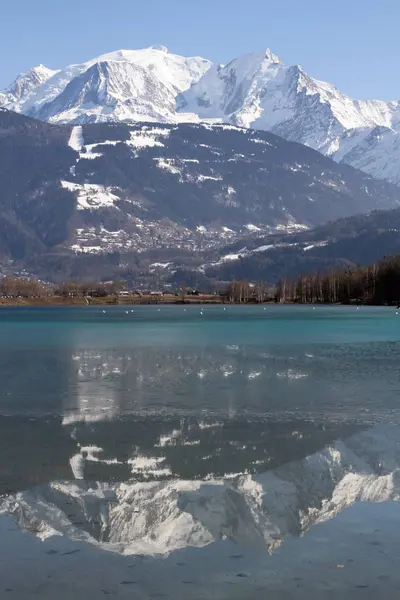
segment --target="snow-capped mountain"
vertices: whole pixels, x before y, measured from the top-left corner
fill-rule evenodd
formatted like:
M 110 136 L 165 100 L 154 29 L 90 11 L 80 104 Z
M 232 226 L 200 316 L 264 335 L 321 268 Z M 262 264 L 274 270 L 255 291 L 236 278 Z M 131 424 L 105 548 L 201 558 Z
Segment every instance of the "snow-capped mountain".
M 177 115 L 175 97 L 180 93 L 185 91 L 205 73 L 212 64 L 208 61 L 199 57 L 187 58 L 169 53 L 167 47 L 153 46 L 143 50 L 125 50 L 109 53 L 80 64 L 71 65 L 50 75 L 38 86 L 32 86 L 30 90 L 21 97 L 5 93 L 0 103 L 7 108 L 54 123 L 74 123 L 116 121 L 160 121 L 191 120 Z
M 345 96 L 332 85 L 313 79 L 299 66 L 286 66 L 269 49 L 264 53 L 250 54 L 234 60 L 224 67 L 213 67 L 204 75 L 200 81 L 181 97 L 180 104 L 186 110 L 197 114 L 202 118 L 216 118 L 232 122 L 240 126 L 271 130 L 279 128 L 285 135 L 329 154 L 336 152 L 335 133 L 340 134 L 342 130 L 380 126 L 389 127 L 396 112 L 397 104 L 380 101 L 355 101 Z
M 186 58 L 172 54 L 161 45 L 142 50 L 125 50 L 109 53 L 80 64 L 71 65 L 59 71 L 51 71 L 40 65 L 21 76 L 6 90 L 0 94 L 0 105 L 24 114 L 55 123 L 78 123 L 113 121 L 128 121 L 191 122 L 207 120 L 271 131 L 287 139 L 305 144 L 335 159 L 359 168 L 376 177 L 400 183 L 399 141 L 400 129 L 400 113 L 399 102 L 354 100 L 344 95 L 335 86 L 313 79 L 299 66 L 287 66 L 270 51 L 250 54 L 237 58 L 225 66 L 215 65 L 200 57 Z
M 216 119 L 241 126 L 271 131 L 287 139 L 305 144 L 339 161 L 345 162 L 363 170 L 376 177 L 388 179 L 395 183 L 400 183 L 400 172 L 397 147 L 400 143 L 399 102 L 369 101 L 358 101 L 347 97 L 332 85 L 312 78 L 299 66 L 286 66 L 269 49 L 264 53 L 247 55 L 234 60 L 224 67 L 214 66 L 195 84 L 185 93 L 179 97 L 179 109 L 198 114 L 201 119 Z
M 175 106 L 175 94 L 171 89 L 156 78 L 153 72 L 131 62 L 113 61 L 106 61 L 93 64 L 83 73 L 70 81 L 63 92 L 50 102 L 46 103 L 40 110 L 39 115 L 42 120 L 57 121 L 61 118 L 63 121 L 84 122 L 94 122 L 110 120 L 152 120 L 161 122 L 174 120 Z

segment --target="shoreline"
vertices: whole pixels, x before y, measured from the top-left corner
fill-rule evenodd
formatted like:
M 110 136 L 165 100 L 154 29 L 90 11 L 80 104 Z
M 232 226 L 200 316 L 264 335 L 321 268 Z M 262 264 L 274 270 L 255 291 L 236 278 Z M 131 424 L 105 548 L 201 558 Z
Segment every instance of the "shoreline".
M 37 307 L 88 306 L 119 306 L 142 305 L 163 305 L 216 304 L 226 304 L 219 298 L 204 297 L 200 298 L 196 297 L 170 297 L 155 299 L 147 297 L 124 297 L 116 299 L 108 297 L 102 298 L 91 297 L 91 298 L 80 297 L 76 298 L 51 297 L 45 298 L 0 298 L 0 307 L 20 306 L 27 307 Z
M 143 306 L 178 305 L 176 306 L 201 305 L 240 306 L 269 306 L 273 305 L 286 306 L 308 306 L 331 307 L 335 306 L 372 307 L 382 307 L 395 308 L 399 309 L 397 303 L 389 305 L 385 304 L 359 303 L 317 303 L 285 302 L 277 302 L 274 300 L 267 300 L 263 302 L 240 302 L 228 301 L 223 298 L 207 296 L 201 297 L 175 297 L 167 296 L 167 297 L 155 299 L 148 297 L 127 297 L 115 299 L 105 298 L 64 298 L 60 297 L 38 298 L 0 298 L 0 308 L 15 307 L 62 307 L 107 306 Z

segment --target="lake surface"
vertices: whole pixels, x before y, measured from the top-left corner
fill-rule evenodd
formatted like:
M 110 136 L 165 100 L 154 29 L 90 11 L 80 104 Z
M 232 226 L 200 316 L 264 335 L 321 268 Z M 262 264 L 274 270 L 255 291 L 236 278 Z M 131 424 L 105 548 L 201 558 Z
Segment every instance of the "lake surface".
M 120 597 L 132 597 L 132 585 L 141 586 L 137 596 L 178 598 L 259 598 L 268 589 L 308 598 L 312 587 L 345 597 L 361 593 L 394 595 L 400 582 L 395 565 L 398 558 L 392 547 L 382 555 L 381 531 L 400 525 L 398 468 L 400 463 L 400 314 L 394 308 L 285 306 L 143 306 L 139 307 L 1 308 L 0 322 L 0 513 L 26 531 L 31 544 L 83 544 L 88 573 L 93 554 L 120 561 L 122 583 L 111 579 L 100 588 L 88 577 L 81 597 L 97 597 L 103 588 Z M 13 580 L 11 558 L 0 553 L 0 597 L 3 575 L 17 598 L 55 594 L 47 577 L 47 559 L 37 567 L 38 549 L 26 558 L 27 581 Z M 330 555 L 317 566 L 312 555 L 347 547 L 347 561 L 362 560 L 357 570 Z M 139 575 L 125 579 L 126 557 L 141 557 Z M 209 563 L 207 581 L 203 580 L 196 565 Z M 72 547 L 65 554 L 75 556 L 79 549 Z M 80 597 L 76 587 L 64 592 Z M 373 533 L 368 524 L 380 521 Z M 51 570 L 54 585 L 61 583 Z

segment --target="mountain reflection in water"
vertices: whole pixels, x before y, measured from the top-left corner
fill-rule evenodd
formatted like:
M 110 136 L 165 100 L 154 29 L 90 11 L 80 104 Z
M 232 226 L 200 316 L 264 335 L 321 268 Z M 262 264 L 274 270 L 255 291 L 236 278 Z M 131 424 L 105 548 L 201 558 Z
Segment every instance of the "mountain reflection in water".
M 86 532 L 85 541 L 93 539 L 116 543 L 122 552 L 167 552 L 188 546 L 201 546 L 223 539 L 249 544 L 264 542 L 270 549 L 282 542 L 287 534 L 300 535 L 317 523 L 325 521 L 359 500 L 378 502 L 399 498 L 400 480 L 397 475 L 400 459 L 400 427 L 393 425 L 379 425 L 369 428 L 358 425 L 318 425 L 305 421 L 279 422 L 238 420 L 220 421 L 187 419 L 173 420 L 130 418 L 111 421 L 57 425 L 64 444 L 58 445 L 58 456 L 50 447 L 48 456 L 31 454 L 28 465 L 16 456 L 10 458 L 9 479 L 7 483 L 7 464 L 0 466 L 9 492 L 21 482 L 37 477 L 37 484 L 26 491 L 4 496 L 1 510 L 13 515 L 23 527 L 35 530 L 36 534 L 47 536 L 49 527 L 75 539 L 81 539 L 81 530 Z M 49 422 L 1 419 L 4 432 L 20 433 L 43 436 Z M 174 530 L 174 537 L 165 537 L 164 527 Z M 32 448 L 38 447 L 31 436 Z

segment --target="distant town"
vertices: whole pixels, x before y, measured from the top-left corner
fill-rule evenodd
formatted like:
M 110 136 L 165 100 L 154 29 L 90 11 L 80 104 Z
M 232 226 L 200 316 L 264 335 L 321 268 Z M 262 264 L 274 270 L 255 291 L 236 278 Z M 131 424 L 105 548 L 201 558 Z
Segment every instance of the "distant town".
M 226 303 L 251 303 L 274 302 L 276 298 L 276 286 L 269 286 L 263 283 L 256 284 L 245 282 L 232 282 L 223 289 L 212 292 L 186 287 L 175 290 L 169 289 L 126 289 L 120 282 L 69 282 L 57 285 L 22 277 L 20 278 L 3 278 L 0 283 L 0 305 L 65 305 L 128 304 L 152 304 L 211 303 L 215 304 Z

